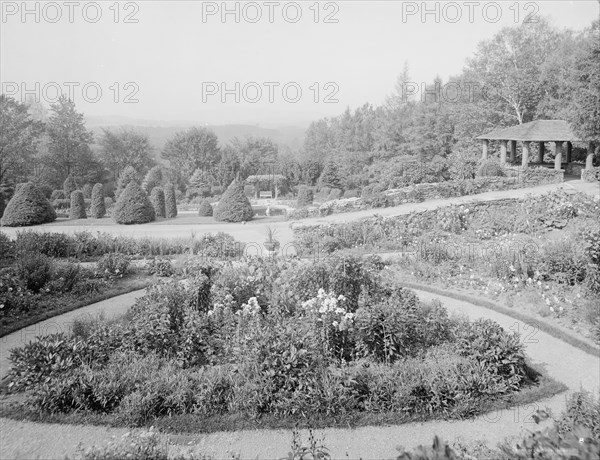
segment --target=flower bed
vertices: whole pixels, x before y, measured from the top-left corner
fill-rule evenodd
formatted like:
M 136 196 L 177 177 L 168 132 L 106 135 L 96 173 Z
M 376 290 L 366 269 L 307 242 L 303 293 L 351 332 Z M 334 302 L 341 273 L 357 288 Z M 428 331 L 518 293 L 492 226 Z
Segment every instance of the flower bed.
M 97 421 L 133 426 L 154 424 L 173 417 L 189 416 L 206 431 L 216 419 L 265 421 L 292 426 L 300 421 L 343 420 L 372 423 L 374 414 L 387 414 L 386 420 L 426 419 L 440 416 L 458 418 L 471 416 L 500 401 L 510 401 L 520 390 L 533 384 L 519 336 L 505 331 L 492 321 L 450 318 L 439 302 L 421 303 L 412 292 L 386 282 L 385 267 L 377 258 L 334 257 L 313 264 L 277 259 L 247 259 L 234 263 L 189 259 L 186 269 L 186 283 L 162 282 L 152 287 L 121 322 L 87 324 L 71 338 L 60 334 L 44 337 L 11 353 L 10 391 L 26 392 L 27 402 L 22 411 L 44 415 L 77 413 L 93 415 Z M 233 421 L 226 427 L 236 429 Z

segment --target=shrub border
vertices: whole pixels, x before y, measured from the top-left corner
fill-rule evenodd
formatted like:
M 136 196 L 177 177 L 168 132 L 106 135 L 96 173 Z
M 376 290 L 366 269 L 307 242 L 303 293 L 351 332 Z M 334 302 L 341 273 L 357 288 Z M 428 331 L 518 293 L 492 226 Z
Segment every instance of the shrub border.
M 4 337 L 27 327 L 48 319 L 59 316 L 66 313 L 106 300 L 136 291 L 145 289 L 152 285 L 153 280 L 141 280 L 122 288 L 118 288 L 114 291 L 95 296 L 87 300 L 76 302 L 63 308 L 53 309 L 40 314 L 28 317 L 6 326 L 0 334 L 0 338 Z
M 488 300 L 474 297 L 453 291 L 447 291 L 439 288 L 408 281 L 398 280 L 399 284 L 412 289 L 416 289 L 470 303 L 477 306 L 489 309 L 527 323 L 535 323 L 540 330 L 581 350 L 593 356 L 600 357 L 600 349 L 581 339 L 546 322 L 517 311 L 504 307 L 495 302 Z

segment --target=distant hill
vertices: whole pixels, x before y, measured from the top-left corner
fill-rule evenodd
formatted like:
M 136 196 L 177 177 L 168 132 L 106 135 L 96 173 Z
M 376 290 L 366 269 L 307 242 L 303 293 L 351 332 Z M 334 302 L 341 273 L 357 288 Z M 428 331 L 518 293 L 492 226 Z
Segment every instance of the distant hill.
M 286 145 L 294 149 L 300 148 L 304 141 L 306 126 L 288 126 L 262 127 L 258 125 L 208 125 L 201 122 L 196 123 L 188 121 L 172 121 L 137 119 L 117 116 L 102 117 L 97 116 L 86 116 L 86 124 L 96 137 L 102 134 L 102 129 L 120 129 L 121 127 L 133 129 L 145 133 L 155 148 L 157 155 L 170 137 L 177 132 L 193 126 L 204 126 L 214 131 L 218 137 L 221 145 L 225 144 L 235 137 L 242 138 L 246 136 L 268 137 L 280 145 Z

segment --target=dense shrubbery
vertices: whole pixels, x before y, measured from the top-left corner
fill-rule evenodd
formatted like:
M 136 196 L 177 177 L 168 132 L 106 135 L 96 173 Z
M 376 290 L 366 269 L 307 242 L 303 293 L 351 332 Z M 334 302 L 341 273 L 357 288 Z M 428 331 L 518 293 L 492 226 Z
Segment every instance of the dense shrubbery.
M 440 304 L 421 304 L 412 293 L 383 282 L 381 260 L 334 257 L 315 266 L 298 261 L 246 259 L 234 264 L 195 259 L 186 266 L 187 283 L 161 282 L 136 302 L 126 320 L 109 325 L 99 323 L 83 335 L 46 337 L 11 353 L 13 387 L 30 389 L 29 407 L 37 411 L 53 413 L 80 410 L 113 414 L 128 425 L 142 425 L 164 415 L 195 414 L 204 417 L 235 414 L 258 418 L 266 414 L 296 418 L 368 412 L 382 412 L 424 417 L 439 413 L 458 418 L 478 411 L 482 398 L 508 395 L 524 383 L 525 367 L 523 350 L 515 335 L 506 333 L 491 322 L 449 319 Z
M 251 220 L 254 214 L 250 202 L 244 193 L 243 184 L 237 181 L 233 181 L 221 198 L 214 212 L 214 217 L 216 221 L 235 222 L 239 222 Z
M 93 187 L 91 195 L 91 204 L 90 213 L 93 218 L 103 218 L 106 214 L 106 204 L 104 194 L 104 186 L 100 183 L 96 183 Z
M 109 279 L 122 278 L 127 272 L 130 262 L 130 258 L 127 256 L 120 253 L 109 253 L 102 256 L 96 263 L 96 271 L 99 275 Z
M 138 179 L 138 175 L 135 169 L 131 166 L 127 166 L 121 173 L 119 177 L 117 187 L 115 191 L 115 199 L 119 200 L 118 199 L 121 194 L 127 187 L 132 181 L 137 183 Z
M 70 198 L 72 192 L 76 190 L 77 190 L 78 187 L 76 182 L 72 175 L 67 176 L 67 177 L 63 183 L 64 198 L 66 199 Z
M 56 213 L 47 199 L 42 194 L 33 183 L 27 183 L 18 189 L 6 206 L 2 219 L 1 218 L 2 225 L 11 227 L 28 226 L 51 222 L 56 219 Z
M 301 208 L 307 206 L 312 205 L 313 201 L 313 193 L 312 189 L 307 186 L 302 186 L 298 188 L 297 203 L 297 207 Z
M 120 193 L 117 202 L 113 211 L 113 217 L 118 224 L 138 224 L 147 223 L 155 220 L 155 211 L 146 194 L 135 181 L 130 181 L 124 191 Z

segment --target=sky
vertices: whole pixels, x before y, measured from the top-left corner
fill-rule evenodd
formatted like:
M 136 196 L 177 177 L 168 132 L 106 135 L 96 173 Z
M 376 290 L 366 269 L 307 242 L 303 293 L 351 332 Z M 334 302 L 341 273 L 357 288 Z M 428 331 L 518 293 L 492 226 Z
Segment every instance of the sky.
M 72 96 L 78 110 L 89 116 L 113 116 L 152 120 L 191 121 L 200 124 L 250 124 L 263 126 L 302 125 L 323 117 L 334 116 L 368 102 L 379 106 L 394 90 L 396 79 L 407 62 L 411 80 L 419 84 L 458 74 L 481 40 L 489 39 L 503 27 L 544 16 L 559 28 L 582 30 L 599 16 L 599 3 L 593 0 L 579 1 L 497 2 L 317 1 L 213 2 L 189 1 L 144 1 L 118 2 L 109 0 L 96 2 L 78 1 L 35 2 L 1 1 L 0 36 L 0 91 L 21 100 L 34 96 L 48 106 L 61 92 Z

